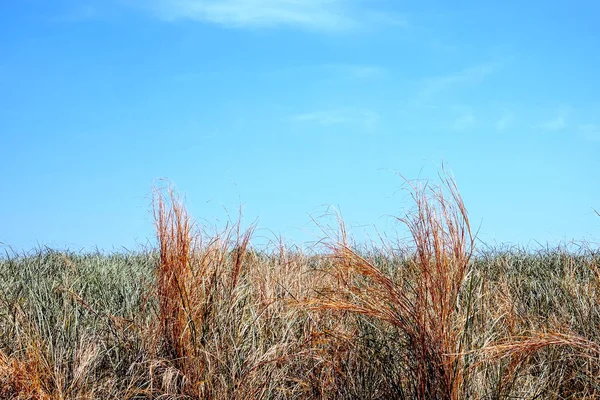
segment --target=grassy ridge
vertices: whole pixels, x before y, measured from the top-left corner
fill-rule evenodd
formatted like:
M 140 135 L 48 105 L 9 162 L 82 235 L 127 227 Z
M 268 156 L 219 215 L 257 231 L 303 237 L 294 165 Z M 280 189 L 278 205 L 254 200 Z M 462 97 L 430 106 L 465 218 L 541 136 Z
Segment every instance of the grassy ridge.
M 476 251 L 466 211 L 452 180 L 439 187 L 413 187 L 414 212 L 402 219 L 412 233 L 411 245 L 383 243 L 380 247 L 357 250 L 348 239 L 341 223 L 338 236 L 310 255 L 281 246 L 270 252 L 259 252 L 251 248 L 252 229 L 243 232 L 236 224 L 208 235 L 192 222 L 175 195 L 158 192 L 154 208 L 159 249 L 141 253 L 104 254 L 59 252 L 46 249 L 23 255 L 8 255 L 0 260 L 0 398 L 59 399 L 83 398 L 322 399 L 487 399 L 516 398 L 573 399 L 600 397 L 600 252 L 588 247 L 567 250 L 559 248 L 534 252 L 517 249 Z

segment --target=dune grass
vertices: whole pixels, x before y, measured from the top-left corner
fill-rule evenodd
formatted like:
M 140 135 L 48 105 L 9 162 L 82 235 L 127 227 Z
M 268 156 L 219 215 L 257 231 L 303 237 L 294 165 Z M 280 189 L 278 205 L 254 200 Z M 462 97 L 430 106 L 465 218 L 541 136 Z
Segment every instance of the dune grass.
M 41 249 L 25 254 L 7 254 L 0 258 L 0 398 L 33 399 L 460 399 L 576 399 L 600 397 L 600 252 L 590 246 L 536 250 L 510 249 L 476 250 L 466 208 L 452 179 L 443 178 L 440 186 L 425 184 L 412 187 L 414 209 L 400 220 L 412 235 L 408 243 L 385 243 L 367 248 L 354 245 L 341 222 L 336 237 L 326 239 L 310 253 L 281 245 L 260 252 L 252 247 L 253 227 L 243 230 L 237 221 L 213 233 L 194 223 L 175 194 L 167 190 L 155 192 L 156 250 L 116 254 L 67 252 Z

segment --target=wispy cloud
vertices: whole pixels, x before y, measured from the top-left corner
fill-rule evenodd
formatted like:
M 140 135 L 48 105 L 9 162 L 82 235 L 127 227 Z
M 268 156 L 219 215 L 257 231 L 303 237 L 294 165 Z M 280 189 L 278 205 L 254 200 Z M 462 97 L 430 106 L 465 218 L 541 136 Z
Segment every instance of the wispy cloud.
M 587 140 L 595 142 L 600 142 L 600 124 L 581 124 L 578 128 L 580 134 Z
M 501 132 L 504 131 L 509 128 L 513 124 L 515 120 L 515 116 L 513 112 L 509 110 L 504 110 L 501 116 L 498 120 L 495 125 L 496 130 Z
M 378 65 L 362 64 L 340 63 L 334 64 L 322 64 L 297 66 L 285 68 L 264 73 L 270 77 L 290 79 L 294 79 L 299 76 L 304 77 L 309 77 L 312 79 L 325 79 L 329 82 L 340 81 L 371 81 L 383 79 L 388 76 L 388 69 Z
M 462 131 L 467 129 L 473 126 L 475 122 L 475 116 L 473 112 L 469 111 L 468 111 L 456 118 L 453 125 L 453 129 L 457 131 Z
M 567 127 L 570 110 L 567 108 L 562 108 L 557 112 L 555 116 L 547 121 L 542 123 L 540 126 L 542 129 L 553 132 L 563 130 Z
M 383 67 L 372 65 L 358 65 L 344 64 L 342 65 L 332 66 L 337 69 L 351 79 L 364 80 L 369 80 L 382 78 L 387 75 L 387 70 Z
M 428 78 L 424 82 L 423 87 L 419 93 L 419 100 L 428 100 L 438 94 L 451 88 L 463 85 L 471 85 L 480 83 L 487 77 L 497 72 L 500 68 L 500 64 L 496 63 L 488 63 L 466 68 L 459 72 L 446 75 Z
M 86 21 L 94 19 L 98 19 L 107 16 L 111 7 L 106 4 L 98 4 L 94 2 L 83 2 L 79 3 L 73 2 L 64 2 L 66 3 L 57 2 L 56 7 L 51 15 L 45 17 L 48 22 L 55 23 L 73 23 Z
M 367 0 L 144 0 L 144 4 L 139 0 L 141 7 L 150 8 L 160 18 L 168 20 L 186 19 L 209 22 L 231 27 L 246 28 L 244 27 L 259 28 L 285 26 L 316 30 L 340 31 L 359 26 L 366 20 L 379 21 L 385 20 L 389 25 L 393 20 L 396 24 L 404 20 L 401 17 L 383 13 L 372 7 L 373 3 Z
M 304 113 L 294 115 L 288 118 L 289 121 L 296 123 L 305 123 L 316 124 L 321 126 L 328 127 L 339 125 L 357 125 L 369 131 L 374 131 L 380 120 L 380 115 L 376 112 L 372 110 L 364 108 L 335 108 L 331 109 L 320 110 Z

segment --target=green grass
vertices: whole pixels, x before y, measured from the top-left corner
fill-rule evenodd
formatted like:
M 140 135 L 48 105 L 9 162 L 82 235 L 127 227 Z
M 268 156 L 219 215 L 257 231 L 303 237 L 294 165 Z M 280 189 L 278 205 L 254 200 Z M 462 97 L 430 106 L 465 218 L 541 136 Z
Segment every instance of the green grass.
M 269 252 L 251 248 L 252 230 L 241 231 L 237 223 L 209 236 L 198 229 L 174 196 L 160 192 L 156 199 L 158 249 L 134 253 L 76 253 L 41 249 L 25 254 L 7 254 L 0 258 L 0 398 L 45 399 L 122 399 L 126 398 L 195 399 L 575 399 L 600 397 L 600 251 L 592 246 L 531 250 L 517 248 L 477 250 L 474 246 L 465 209 L 452 181 L 445 181 L 443 187 L 413 187 L 415 210 L 403 219 L 412 233 L 412 243 L 383 243 L 378 247 L 356 249 L 340 224 L 340 234 L 309 254 L 281 246 Z

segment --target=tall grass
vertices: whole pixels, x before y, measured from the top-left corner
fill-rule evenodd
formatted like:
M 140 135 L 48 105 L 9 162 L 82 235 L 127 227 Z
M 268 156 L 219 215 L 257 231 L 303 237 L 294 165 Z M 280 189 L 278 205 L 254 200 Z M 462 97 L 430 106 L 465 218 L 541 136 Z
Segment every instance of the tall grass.
M 26 254 L 8 253 L 0 259 L 0 398 L 35 399 L 403 399 L 575 399 L 600 397 L 600 252 L 589 246 L 533 250 L 514 248 L 476 251 L 466 208 L 453 181 L 443 177 L 440 186 L 428 184 L 411 186 L 413 209 L 400 220 L 411 234 L 409 242 L 383 242 L 370 248 L 355 246 L 341 221 L 338 237 L 329 238 L 309 253 L 279 243 L 260 251 L 252 247 L 253 226 L 243 230 L 239 220 L 215 231 L 194 223 L 175 194 L 168 190 L 156 191 L 154 209 L 157 239 L 156 250 L 123 254 L 79 253 L 42 249 Z
M 283 277 L 279 275 L 287 265 L 272 265 L 248 249 L 253 229 L 242 231 L 238 220 L 221 231 L 208 236 L 191 222 L 181 204 L 171 193 L 158 192 L 155 201 L 155 215 L 160 252 L 160 259 L 157 271 L 157 293 L 160 303 L 159 318 L 166 356 L 173 364 L 180 378 L 177 387 L 180 392 L 195 398 L 262 398 L 278 390 L 299 391 L 299 383 L 290 380 L 288 368 L 294 368 L 292 358 L 300 356 L 300 348 L 303 340 L 302 331 L 308 322 L 306 313 L 282 304 L 293 297 L 293 286 L 301 285 L 302 276 Z M 283 279 L 288 281 L 284 291 L 275 295 L 269 292 L 270 287 L 282 284 Z M 270 271 L 274 267 L 278 270 L 276 276 Z M 288 265 L 290 260 L 278 260 Z M 287 368 L 280 367 L 285 360 Z
M 351 311 L 389 324 L 403 344 L 402 349 L 405 366 L 401 373 L 405 375 L 400 382 L 402 393 L 410 393 L 409 397 L 421 399 L 458 399 L 464 396 L 464 383 L 466 372 L 462 354 L 465 349 L 465 325 L 459 315 L 458 298 L 466 276 L 473 250 L 473 239 L 466 210 L 454 182 L 449 179 L 444 179 L 444 188 L 426 185 L 413 187 L 412 196 L 416 207 L 414 212 L 401 220 L 408 227 L 413 239 L 414 251 L 401 267 L 407 270 L 403 278 L 395 281 L 378 267 L 374 261 L 364 257 L 346 243 L 345 227 L 341 226 L 342 240 L 330 246 L 332 259 L 337 270 L 338 284 L 331 288 L 321 299 L 311 303 L 312 309 L 319 310 Z

